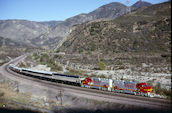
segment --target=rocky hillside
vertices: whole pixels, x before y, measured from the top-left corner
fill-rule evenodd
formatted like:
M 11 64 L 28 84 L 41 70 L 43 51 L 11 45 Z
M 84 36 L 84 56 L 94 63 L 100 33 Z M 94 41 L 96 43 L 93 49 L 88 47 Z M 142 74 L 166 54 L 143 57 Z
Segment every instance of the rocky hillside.
M 141 0 L 137 2 L 131 6 L 132 11 L 133 10 L 137 9 L 141 7 L 151 6 L 153 4 L 147 3 L 149 2 L 141 1 Z
M 113 54 L 121 52 L 169 52 L 170 50 L 170 35 L 171 27 L 170 29 L 171 23 L 171 14 L 170 9 L 171 11 L 170 2 L 160 4 L 151 6 L 152 7 L 142 8 L 137 10 L 126 15 L 122 16 L 110 21 L 108 20 L 102 20 L 98 21 L 98 20 L 75 26 L 73 29 L 72 33 L 68 36 L 68 40 L 62 45 L 61 50 L 65 50 L 65 52 L 70 53 L 93 53 L 97 52 L 105 54 Z
M 33 45 L 32 44 L 32 42 L 30 40 L 40 35 L 41 34 L 43 34 L 49 30 L 49 28 L 47 26 L 40 24 L 36 22 L 24 20 L 0 20 L 0 36 L 4 37 L 8 37 L 8 38 L 13 40 L 16 41 L 23 43 L 23 42 L 29 44 Z
M 159 4 L 148 7 L 141 8 L 134 11 L 125 15 L 119 17 L 113 20 L 97 20 L 74 26 L 73 25 L 72 31 L 66 40 L 58 51 L 65 52 L 67 55 L 59 56 L 55 55 L 57 62 L 59 62 L 67 67 L 73 68 L 71 69 L 88 71 L 87 75 L 94 77 L 95 75 L 100 77 L 105 76 L 108 78 L 110 77 L 114 79 L 129 80 L 148 82 L 154 84 L 152 85 L 161 84 L 164 88 L 171 89 L 171 58 L 170 60 L 171 54 L 171 3 L 169 2 Z M 162 90 L 156 90 L 162 92 Z M 87 72 L 83 72 L 84 74 Z
M 73 17 L 67 19 L 63 22 L 57 25 L 54 29 L 47 33 L 43 35 L 41 35 L 36 39 L 39 40 L 44 39 L 43 45 L 49 45 L 53 46 L 55 45 L 59 45 L 64 42 L 65 38 L 70 32 L 70 28 L 74 25 L 83 23 L 89 21 L 93 20 L 106 18 L 107 19 L 113 19 L 127 13 L 129 8 L 129 7 L 126 6 L 118 2 L 114 2 L 102 6 L 91 12 L 87 14 L 80 14 Z M 140 4 L 137 4 L 137 8 L 145 6 L 146 5 L 149 3 L 145 4 L 141 2 Z M 132 9 L 136 9 L 136 8 L 135 4 Z M 51 41 L 54 40 L 56 41 Z
M 0 47 L 9 47 L 7 48 L 11 47 L 9 48 L 13 47 L 11 48 L 16 47 L 22 48 L 23 47 L 28 47 L 28 45 L 25 45 L 14 41 L 10 39 L 6 38 L 0 36 Z
M 64 21 L 42 21 L 40 22 L 36 22 L 38 23 L 49 27 L 50 28 L 54 28 L 55 27 L 62 22 Z
M 23 20 L 0 20 L 0 36 L 5 37 L 7 37 L 13 40 L 16 40 L 22 43 L 26 43 L 35 46 L 41 46 L 46 48 L 53 47 L 55 46 L 53 45 L 58 45 L 61 43 L 63 43 L 63 39 L 70 33 L 70 30 L 71 26 L 78 24 L 79 24 L 92 20 L 105 18 L 109 19 L 113 19 L 122 15 L 128 12 L 128 7 L 122 4 L 117 2 L 115 2 L 105 5 L 102 6 L 91 12 L 87 14 L 83 14 L 77 15 L 73 17 L 69 18 L 64 21 L 52 21 L 42 22 L 38 22 Z M 136 7 L 137 5 L 137 8 L 146 5 L 141 3 L 132 7 Z
M 128 7 L 122 4 L 117 2 L 113 2 L 113 3 L 108 4 L 101 7 L 97 9 L 92 12 L 91 12 L 87 15 L 91 15 L 94 19 L 107 18 L 112 19 L 120 16 L 126 13 L 127 11 L 127 9 Z
M 120 3 L 115 2 L 113 3 L 112 3 L 102 6 L 94 11 L 87 14 L 80 14 L 73 17 L 67 19 L 59 24 L 53 29 L 51 31 L 37 37 L 36 40 L 44 40 L 42 44 L 43 45 L 45 46 L 50 45 L 57 45 L 62 42 L 59 40 L 63 40 L 70 32 L 70 27 L 76 24 L 80 24 L 91 20 L 103 18 L 109 18 L 109 19 L 117 17 L 126 13 L 127 11 L 127 6 L 124 5 Z M 41 43 L 35 43 L 38 45 Z M 34 40 L 33 42 L 35 42 Z
M 5 38 L 0 36 L 0 66 L 5 63 L 10 61 L 11 59 L 21 55 L 25 53 L 23 52 L 29 52 L 27 51 L 32 50 L 33 52 L 33 48 L 30 47 L 30 46 L 22 44 L 16 42 L 11 40 L 12 39 Z

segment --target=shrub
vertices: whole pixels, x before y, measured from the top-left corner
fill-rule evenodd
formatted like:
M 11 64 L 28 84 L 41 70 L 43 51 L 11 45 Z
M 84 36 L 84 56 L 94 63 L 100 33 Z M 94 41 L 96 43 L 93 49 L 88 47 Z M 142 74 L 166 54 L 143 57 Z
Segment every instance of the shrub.
M 158 82 L 154 88 L 155 89 L 155 93 L 160 94 L 161 92 L 161 84 Z
M 98 76 L 101 78 L 106 78 L 106 76 L 102 74 L 103 75 Z
M 166 58 L 170 57 L 172 55 L 168 54 L 161 54 L 161 57 Z
M 97 75 L 95 74 L 93 74 L 89 77 L 97 77 Z
M 107 77 L 109 78 L 107 79 L 112 79 L 112 75 L 111 75 Z
M 120 80 L 124 80 L 123 75 Z
M 170 97 L 171 95 L 171 90 L 170 89 L 168 90 L 164 88 L 162 88 L 160 83 L 158 82 L 154 87 L 155 93 L 158 94 L 164 95 Z
M 49 58 L 48 53 L 43 53 L 45 54 L 41 55 L 40 60 L 40 62 L 47 62 Z
M 66 73 L 64 74 L 75 75 L 83 75 L 82 72 L 83 71 L 73 69 L 69 67 L 65 68 L 68 70 L 70 70 Z
M 22 61 L 19 65 L 19 67 L 26 67 L 26 66 Z
M 105 70 L 106 68 L 106 64 L 103 62 L 100 62 L 98 63 L 99 67 L 100 70 Z
M 4 92 L 0 92 L 0 98 L 4 96 Z
M 79 53 L 81 53 L 83 52 L 83 49 L 79 48 L 78 52 L 79 50 Z
M 62 71 L 63 71 L 63 69 L 62 65 L 58 62 L 56 62 L 55 66 L 57 70 Z
M 116 65 L 123 65 L 123 62 L 122 61 L 118 61 L 117 60 Z
M 118 69 L 125 69 L 125 66 L 121 65 L 121 67 L 120 65 Z

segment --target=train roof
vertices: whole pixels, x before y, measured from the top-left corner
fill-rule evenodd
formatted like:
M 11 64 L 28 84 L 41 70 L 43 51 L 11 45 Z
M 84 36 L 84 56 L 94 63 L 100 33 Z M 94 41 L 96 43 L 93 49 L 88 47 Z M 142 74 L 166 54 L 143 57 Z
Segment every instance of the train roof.
M 22 70 L 33 72 L 46 74 L 52 74 L 52 72 L 42 71 L 38 70 L 34 70 L 25 68 L 22 68 Z
M 69 75 L 57 73 L 53 73 L 54 76 L 61 76 L 74 78 L 79 78 L 79 76 L 75 75 Z

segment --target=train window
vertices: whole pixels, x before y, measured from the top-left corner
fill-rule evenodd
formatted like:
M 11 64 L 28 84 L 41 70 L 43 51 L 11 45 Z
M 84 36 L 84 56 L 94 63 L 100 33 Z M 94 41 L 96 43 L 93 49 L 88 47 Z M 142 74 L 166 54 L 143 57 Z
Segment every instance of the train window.
M 56 76 L 61 76 L 74 78 L 79 78 L 79 76 L 71 75 L 67 75 L 55 73 L 52 74 Z

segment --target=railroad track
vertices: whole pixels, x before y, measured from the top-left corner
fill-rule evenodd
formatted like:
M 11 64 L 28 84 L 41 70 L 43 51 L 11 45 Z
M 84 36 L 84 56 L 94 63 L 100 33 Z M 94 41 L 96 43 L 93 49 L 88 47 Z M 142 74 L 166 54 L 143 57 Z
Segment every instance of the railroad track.
M 170 110 L 171 108 L 171 100 L 167 99 L 153 98 L 138 96 L 133 95 L 125 94 L 110 92 L 99 90 L 84 88 L 63 84 L 58 83 L 44 80 L 39 79 L 35 78 L 30 78 L 32 77 L 22 75 L 14 72 L 9 69 L 8 66 L 10 63 L 17 64 L 20 60 L 25 58 L 26 56 L 27 55 L 23 55 L 13 60 L 6 64 L 1 67 L 1 70 L 5 71 L 10 76 L 12 76 L 18 79 L 19 78 L 25 80 L 27 80 L 25 79 L 35 82 L 33 83 L 38 83 L 42 86 L 53 89 L 58 90 L 62 88 L 66 92 L 68 92 L 72 94 L 79 94 L 80 96 L 92 99 L 97 99 L 99 100 L 122 104 L 133 105 L 145 108 L 165 110 Z

